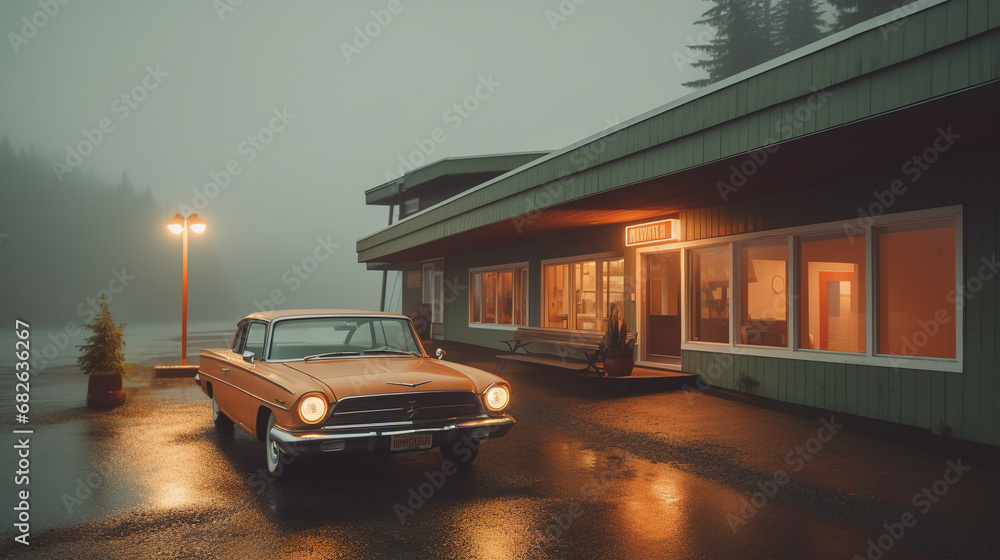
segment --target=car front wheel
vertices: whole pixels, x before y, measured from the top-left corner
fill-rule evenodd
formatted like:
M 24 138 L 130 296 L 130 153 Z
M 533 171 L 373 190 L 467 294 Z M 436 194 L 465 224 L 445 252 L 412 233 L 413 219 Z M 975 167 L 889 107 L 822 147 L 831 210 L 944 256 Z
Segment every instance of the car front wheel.
M 265 439 L 265 450 L 268 473 L 275 477 L 279 477 L 286 476 L 295 457 L 284 452 L 280 449 L 276 441 L 272 438 L 270 433 L 276 422 L 275 416 L 271 412 L 266 426 Z
M 234 425 L 232 420 L 227 417 L 219 408 L 216 400 L 213 395 L 211 400 L 212 404 L 212 418 L 215 426 L 220 429 L 231 429 Z

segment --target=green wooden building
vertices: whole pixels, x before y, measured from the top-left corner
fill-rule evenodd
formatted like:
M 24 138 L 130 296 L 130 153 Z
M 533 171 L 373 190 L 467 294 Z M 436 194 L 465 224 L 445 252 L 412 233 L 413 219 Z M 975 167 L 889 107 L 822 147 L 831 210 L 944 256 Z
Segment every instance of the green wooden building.
M 1000 0 L 920 1 L 747 71 L 554 152 L 472 158 L 433 164 L 368 191 L 368 203 L 407 206 L 400 220 L 358 241 L 358 259 L 374 269 L 403 271 L 403 311 L 422 305 L 434 326 L 430 336 L 498 348 L 517 326 L 590 331 L 603 329 L 611 303 L 621 302 L 638 337 L 638 364 L 701 374 L 702 383 L 736 389 L 747 376 L 760 382 L 755 392 L 765 397 L 954 434 L 966 439 L 1000 446 L 1000 384 L 996 380 L 1000 326 L 997 301 L 1000 133 Z M 428 182 L 447 175 L 452 189 L 433 200 Z M 430 204 L 407 201 L 418 193 Z

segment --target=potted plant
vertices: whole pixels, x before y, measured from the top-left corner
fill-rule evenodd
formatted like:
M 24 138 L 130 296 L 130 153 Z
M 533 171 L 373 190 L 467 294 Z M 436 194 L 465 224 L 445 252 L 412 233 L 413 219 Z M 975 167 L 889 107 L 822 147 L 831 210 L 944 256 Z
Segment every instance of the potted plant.
M 118 406 L 124 402 L 125 396 L 122 386 L 122 380 L 128 369 L 125 363 L 123 334 L 125 323 L 116 326 L 111 317 L 108 303 L 102 294 L 100 299 L 102 315 L 84 326 L 94 332 L 86 340 L 86 344 L 79 346 L 83 353 L 78 359 L 78 364 L 84 374 L 89 375 L 87 398 L 87 405 L 92 408 L 108 408 Z
M 620 377 L 630 375 L 634 366 L 633 348 L 635 343 L 635 338 L 630 338 L 627 324 L 618 303 L 611 303 L 611 313 L 608 320 L 605 336 L 604 361 L 605 372 L 610 376 Z

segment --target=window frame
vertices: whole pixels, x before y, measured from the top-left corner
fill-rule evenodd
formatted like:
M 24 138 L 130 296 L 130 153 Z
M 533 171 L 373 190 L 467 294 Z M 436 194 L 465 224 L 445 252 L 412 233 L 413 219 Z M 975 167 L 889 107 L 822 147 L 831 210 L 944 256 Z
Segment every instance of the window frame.
M 694 314 L 699 308 L 689 298 L 694 296 L 693 291 L 689 294 L 684 290 L 694 290 L 694 267 L 690 260 L 690 255 L 692 250 L 715 247 L 724 249 L 730 269 L 727 290 L 727 334 L 728 340 L 724 342 L 708 341 L 691 341 L 700 344 L 728 346 L 733 342 L 733 320 L 735 296 L 734 292 L 735 272 L 732 268 L 736 243 L 727 242 L 717 242 L 696 245 L 688 247 L 676 246 L 681 258 L 681 268 L 682 296 L 681 300 L 682 312 L 682 330 L 681 339 L 682 347 L 689 337 L 695 335 L 694 322 Z
M 496 330 L 514 331 L 519 327 L 527 326 L 530 321 L 530 309 L 529 286 L 525 285 L 521 287 L 521 293 L 523 297 L 524 315 L 524 324 L 513 323 L 517 308 L 515 288 L 517 284 L 516 278 L 520 270 L 526 270 L 530 282 L 530 269 L 529 262 L 521 262 L 472 268 L 468 269 L 469 281 L 469 291 L 467 320 L 469 328 L 478 328 Z M 473 299 L 476 295 L 475 284 L 475 275 L 489 272 L 510 272 L 512 276 L 512 324 L 494 323 L 487 323 L 474 321 L 473 312 L 475 308 L 473 304 Z M 498 316 L 501 308 L 499 298 L 499 290 L 497 290 L 495 303 Z M 481 313 L 485 310 L 481 298 L 478 307 Z M 499 287 L 499 273 L 496 283 Z
M 236 354 L 240 354 L 240 348 L 244 343 L 246 332 L 248 327 L 249 321 L 241 321 L 238 326 L 230 347 L 231 351 Z
M 545 280 L 545 271 L 548 266 L 560 265 L 571 265 L 591 262 L 595 262 L 595 275 L 600 275 L 600 281 L 596 282 L 595 292 L 603 298 L 604 286 L 603 273 L 600 264 L 607 261 L 616 260 L 623 260 L 623 267 L 622 271 L 624 282 L 623 304 L 628 303 L 627 299 L 629 284 L 625 265 L 627 261 L 623 254 L 612 252 L 599 253 L 551 259 L 541 261 L 541 284 L 542 288 L 541 303 L 543 311 L 548 308 L 548 301 L 547 296 L 544 292 Z M 544 328 L 558 329 L 570 331 L 581 330 L 573 328 L 575 312 L 571 311 L 570 318 L 567 318 L 567 327 L 540 325 Z M 569 293 L 574 293 L 573 267 L 570 266 L 569 271 L 570 288 Z M 598 303 L 607 304 L 603 302 L 595 302 L 595 308 L 601 310 L 601 322 L 604 322 L 603 309 L 604 305 L 598 305 Z M 571 310 L 575 308 L 575 300 L 567 303 L 567 308 Z M 605 330 L 603 326 L 599 329 L 588 330 L 584 332 L 601 332 Z
M 424 358 L 428 355 L 411 320 L 405 317 L 396 317 L 382 313 L 376 314 L 334 314 L 312 314 L 283 316 L 267 321 L 259 319 L 251 319 L 246 321 L 247 324 L 258 323 L 265 325 L 266 329 L 265 334 L 264 350 L 267 354 L 266 358 L 254 358 L 258 361 L 269 363 L 301 362 L 303 359 L 273 359 L 271 348 L 274 342 L 274 331 L 275 327 L 287 321 L 308 320 L 316 319 L 321 320 L 325 319 L 342 320 L 357 320 L 366 322 L 366 326 L 373 343 L 375 342 L 374 322 L 384 320 L 398 320 L 408 329 L 417 349 Z M 334 359 L 356 359 L 358 355 L 339 356 Z M 350 342 L 360 329 L 360 328 L 351 333 L 346 341 Z M 401 355 L 399 357 L 413 357 Z
M 242 336 L 239 342 L 237 354 L 242 355 L 246 350 L 247 342 L 251 329 L 255 326 L 259 326 L 264 329 L 264 336 L 261 342 L 262 346 L 259 355 L 255 354 L 253 359 L 264 361 L 266 360 L 265 356 L 268 354 L 270 341 L 270 324 L 264 321 L 256 320 L 251 320 L 246 322 L 242 328 Z
M 797 348 L 797 344 L 793 344 L 793 340 L 789 331 L 792 323 L 790 315 L 792 311 L 792 303 L 788 295 L 789 290 L 788 285 L 789 270 L 791 265 L 791 253 L 793 249 L 794 236 L 789 235 L 747 239 L 734 243 L 731 252 L 731 265 L 737 265 L 732 270 L 731 276 L 736 279 L 735 287 L 731 281 L 731 288 L 732 300 L 736 303 L 737 317 L 730 316 L 731 340 L 738 346 L 758 348 L 789 349 Z M 748 248 L 764 248 L 771 244 L 776 245 L 785 244 L 785 294 L 784 298 L 785 308 L 785 345 L 752 344 L 748 342 L 739 342 L 745 325 L 743 316 L 744 306 L 749 304 L 749 294 L 744 298 L 744 289 L 742 267 L 743 249 Z
M 795 348 L 800 350 L 826 353 L 837 355 L 867 356 L 872 348 L 872 335 L 869 331 L 875 318 L 869 317 L 870 308 L 869 304 L 876 295 L 868 293 L 876 279 L 875 276 L 876 272 L 869 268 L 873 257 L 872 253 L 869 249 L 870 243 L 866 232 L 864 245 L 865 253 L 864 259 L 865 273 L 860 282 L 864 284 L 865 292 L 865 300 L 863 304 L 865 312 L 865 352 L 850 352 L 846 351 L 803 348 L 797 348 L 801 341 L 801 322 L 803 317 L 801 305 L 802 300 L 801 287 L 801 267 L 789 275 L 797 282 L 795 296 L 796 328 L 800 330 L 794 333 L 796 343 Z M 819 232 L 796 234 L 794 238 L 794 248 L 795 266 L 799 266 L 802 260 L 801 245 L 803 241 L 807 242 L 833 234 L 843 234 L 846 230 L 824 230 Z M 793 308 L 789 302 L 789 311 Z M 789 333 L 790 341 L 793 333 Z
M 881 252 L 877 229 L 884 229 L 895 226 L 921 225 L 926 226 L 930 223 L 937 221 L 943 222 L 947 220 L 947 216 L 936 220 L 931 219 L 898 221 L 876 224 L 871 227 L 871 251 L 872 266 L 881 270 Z M 955 296 L 955 313 L 954 318 L 956 326 L 961 327 L 964 323 L 964 317 L 960 317 L 958 312 L 965 307 L 965 303 L 958 305 L 960 291 L 965 287 L 964 273 L 963 276 L 955 278 L 957 283 L 954 288 Z M 919 356 L 910 356 L 877 352 L 883 344 L 880 338 L 881 330 L 875 334 L 874 342 L 876 346 L 874 350 L 876 355 L 894 358 L 913 358 L 947 360 L 952 360 L 948 358 Z M 873 274 L 872 289 L 876 291 L 873 295 L 873 313 L 880 315 L 880 303 L 881 292 L 878 277 Z M 959 238 L 963 235 L 960 222 L 956 221 L 954 234 L 956 239 L 955 253 L 956 269 L 961 256 L 962 245 Z M 955 354 L 957 359 L 961 351 L 960 345 L 962 340 L 960 336 L 964 329 L 958 328 L 955 340 Z M 875 328 L 881 328 L 880 324 L 875 324 Z
M 821 362 L 961 373 L 964 369 L 964 308 L 967 304 L 962 297 L 965 280 L 963 221 L 963 207 L 958 205 L 877 216 L 867 216 L 846 220 L 726 236 L 713 237 L 694 241 L 682 241 L 636 247 L 635 278 L 643 278 L 643 254 L 680 249 L 682 264 L 682 350 L 804 360 Z M 956 355 L 955 359 L 878 354 L 877 284 L 877 254 L 875 228 L 932 221 L 954 220 L 956 249 L 955 270 L 955 310 L 953 327 L 956 331 Z M 865 268 L 866 352 L 858 353 L 800 348 L 799 325 L 801 299 L 799 295 L 799 257 L 797 246 L 800 236 L 824 234 L 854 235 L 857 242 L 865 244 Z M 740 289 L 739 248 L 741 243 L 766 240 L 770 238 L 786 238 L 788 251 L 786 287 L 787 292 L 788 348 L 738 344 L 738 322 Z M 692 326 L 689 310 L 691 306 L 691 279 L 688 274 L 691 249 L 713 245 L 728 245 L 731 270 L 729 312 L 730 341 L 726 343 L 695 341 L 689 340 Z M 643 301 L 638 301 L 635 309 L 642 309 Z

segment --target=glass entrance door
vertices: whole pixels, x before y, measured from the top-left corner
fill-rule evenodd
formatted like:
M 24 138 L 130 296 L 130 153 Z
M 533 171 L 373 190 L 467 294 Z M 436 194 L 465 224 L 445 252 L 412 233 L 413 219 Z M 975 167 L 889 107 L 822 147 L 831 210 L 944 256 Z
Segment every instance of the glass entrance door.
M 646 281 L 645 286 L 645 310 L 646 318 L 645 355 L 646 360 L 674 363 L 681 355 L 681 272 L 679 251 L 673 251 L 646 255 L 643 263 Z

